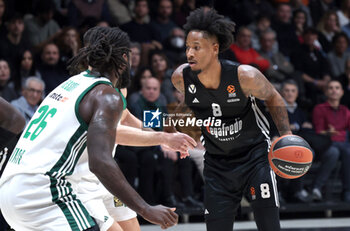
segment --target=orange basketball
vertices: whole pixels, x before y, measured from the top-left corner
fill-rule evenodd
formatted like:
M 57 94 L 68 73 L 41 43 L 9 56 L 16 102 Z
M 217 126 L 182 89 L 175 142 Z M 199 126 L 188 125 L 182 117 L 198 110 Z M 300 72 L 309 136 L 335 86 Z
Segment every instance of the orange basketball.
M 289 179 L 294 179 L 300 177 L 306 173 L 309 169 L 312 163 L 313 157 L 312 149 L 308 143 L 304 139 L 299 136 L 295 135 L 286 135 L 276 139 L 272 144 L 268 156 L 269 162 L 271 166 L 275 173 L 281 177 Z

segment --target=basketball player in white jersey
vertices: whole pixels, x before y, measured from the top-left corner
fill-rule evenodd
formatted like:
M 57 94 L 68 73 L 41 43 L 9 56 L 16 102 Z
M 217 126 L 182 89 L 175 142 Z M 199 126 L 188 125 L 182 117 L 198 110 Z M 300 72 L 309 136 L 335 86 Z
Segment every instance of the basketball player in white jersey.
M 73 174 L 77 162 L 86 146 L 88 150 L 89 168 L 112 194 L 120 199 L 132 209 L 151 222 L 159 225 L 163 228 L 167 228 L 177 223 L 178 216 L 174 212 L 175 208 L 169 208 L 162 206 L 150 206 L 141 198 L 127 182 L 111 155 L 114 147 L 117 125 L 121 115 L 123 106 L 121 95 L 114 88 L 122 88 L 129 78 L 123 78 L 123 73 L 128 72 L 129 40 L 127 35 L 117 28 L 113 28 L 100 39 L 79 51 L 78 55 L 73 59 L 72 66 L 88 65 L 92 67 L 92 71 L 73 76 L 53 90 L 44 100 L 25 129 L 14 151 L 11 156 L 0 181 L 0 204 L 4 217 L 15 230 L 99 230 L 93 218 L 87 211 L 85 207 L 76 196 L 67 177 Z
M 90 214 L 92 214 L 101 230 L 116 231 L 131 231 L 140 230 L 139 224 L 136 217 L 136 213 L 118 199 L 113 197 L 105 188 L 91 171 L 89 171 L 88 162 L 88 156 L 85 150 L 78 162 L 75 169 L 74 173 L 69 179 L 74 183 L 73 186 L 76 190 L 78 198 L 83 202 Z M 126 102 L 124 95 L 126 96 L 126 88 L 123 88 L 121 93 L 124 109 L 120 123 L 128 126 L 118 126 L 117 131 L 117 143 L 124 145 L 135 146 L 148 146 L 163 145 L 163 148 L 167 148 L 171 150 L 181 152 L 182 157 L 188 156 L 188 149 L 192 148 L 197 144 L 194 140 L 185 134 L 181 133 L 174 133 L 172 134 L 160 132 L 155 132 L 151 129 L 147 128 L 142 128 L 142 122 L 130 113 L 126 108 Z M 101 38 L 103 34 L 108 32 L 111 28 L 105 27 L 95 27 L 87 32 L 84 36 L 84 44 L 88 45 Z M 80 70 L 73 69 L 73 73 Z M 91 69 L 86 72 L 91 74 Z M 148 131 L 141 131 L 141 128 Z M 97 34 L 93 32 L 98 31 Z
M 140 226 L 136 217 L 136 213 L 129 208 L 117 198 L 110 194 L 99 181 L 94 174 L 89 171 L 87 159 L 87 153 L 85 150 L 77 165 L 74 176 L 72 180 L 75 184 L 78 198 L 83 202 L 89 212 L 95 219 L 102 231 L 135 231 L 140 230 Z M 117 132 L 116 143 L 129 146 L 147 146 L 164 145 L 172 150 L 182 152 L 182 156 L 186 157 L 189 148 L 192 149 L 197 144 L 194 140 L 185 134 L 181 133 L 169 133 L 149 131 L 141 131 L 142 122 L 131 114 L 126 108 L 119 123 L 123 125 L 118 125 Z M 126 95 L 126 89 L 122 89 L 121 96 Z M 123 124 L 129 125 L 125 127 Z

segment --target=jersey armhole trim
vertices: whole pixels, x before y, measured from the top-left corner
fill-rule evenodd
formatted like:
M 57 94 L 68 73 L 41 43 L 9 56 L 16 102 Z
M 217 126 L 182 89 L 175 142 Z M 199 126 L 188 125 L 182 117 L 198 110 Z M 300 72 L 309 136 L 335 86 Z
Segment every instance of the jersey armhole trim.
M 115 88 L 117 91 L 121 96 L 123 103 L 123 110 L 125 110 L 127 106 L 127 102 L 122 92 L 117 88 Z
M 97 81 L 91 85 L 81 93 L 77 100 L 75 104 L 75 113 L 76 117 L 81 125 L 87 130 L 88 128 L 88 124 L 84 121 L 79 112 L 79 107 L 80 103 L 83 98 L 91 89 L 97 85 L 101 84 L 105 84 L 113 86 L 112 85 L 112 83 L 107 81 Z

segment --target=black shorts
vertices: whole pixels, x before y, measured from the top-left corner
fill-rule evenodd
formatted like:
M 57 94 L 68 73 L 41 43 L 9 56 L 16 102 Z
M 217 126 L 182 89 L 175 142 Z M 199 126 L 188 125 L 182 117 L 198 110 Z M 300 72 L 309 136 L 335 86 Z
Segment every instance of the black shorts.
M 205 216 L 206 220 L 228 218 L 232 218 L 235 216 L 243 195 L 245 195 L 250 203 L 253 209 L 258 208 L 279 207 L 279 202 L 275 175 L 270 166 L 267 159 L 268 151 L 268 143 L 264 142 L 257 145 L 246 154 L 251 157 L 248 161 L 236 163 L 232 157 L 228 157 L 216 155 L 212 155 L 208 153 L 205 154 L 204 168 L 205 190 L 205 195 L 204 199 L 205 207 Z

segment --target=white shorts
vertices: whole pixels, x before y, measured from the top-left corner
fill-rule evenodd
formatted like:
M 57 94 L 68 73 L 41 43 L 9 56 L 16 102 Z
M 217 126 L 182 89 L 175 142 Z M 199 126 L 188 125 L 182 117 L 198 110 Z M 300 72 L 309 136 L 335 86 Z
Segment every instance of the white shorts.
M 82 180 L 78 182 L 74 180 L 77 184 L 73 185 L 76 190 L 78 198 L 83 202 L 91 216 L 95 219 L 101 230 L 102 231 L 107 230 L 113 224 L 113 219 L 118 222 L 119 221 L 123 221 L 131 219 L 137 216 L 136 212 L 135 212 L 118 200 L 114 200 L 114 196 L 97 180 L 90 179 L 86 179 L 82 178 Z
M 96 199 L 85 202 L 83 202 L 90 215 L 94 218 L 96 222 L 99 227 L 100 231 L 107 231 L 112 225 L 114 221 L 114 220 L 109 214 L 109 213 L 104 205 L 103 200 L 101 199 Z
M 107 194 L 103 199 L 104 204 L 109 213 L 117 222 L 124 221 L 134 218 L 137 216 L 136 212 L 135 212 L 128 207 L 118 199 L 113 196 L 112 194 Z
M 13 177 L 3 184 L 0 189 L 0 207 L 4 217 L 11 227 L 16 230 L 25 231 L 42 230 L 49 231 L 66 230 L 81 231 L 97 226 L 83 205 L 80 200 L 76 199 L 70 184 L 67 180 L 58 180 L 42 174 L 21 174 Z

